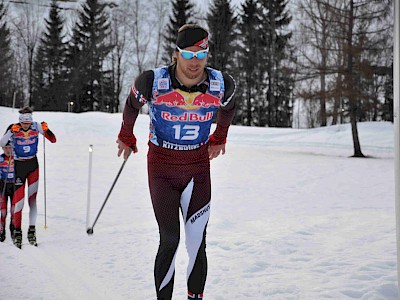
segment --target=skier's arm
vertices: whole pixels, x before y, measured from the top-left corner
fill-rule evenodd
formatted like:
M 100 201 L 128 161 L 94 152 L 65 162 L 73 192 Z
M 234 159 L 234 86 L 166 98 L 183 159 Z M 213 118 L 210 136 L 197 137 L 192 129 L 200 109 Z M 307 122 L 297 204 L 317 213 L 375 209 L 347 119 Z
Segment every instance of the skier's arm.
M 154 71 L 144 71 L 135 81 L 131 88 L 124 107 L 123 115 L 123 119 L 120 131 L 117 142 L 119 150 L 118 155 L 119 157 L 123 151 L 125 160 L 130 150 L 131 150 L 135 153 L 137 152 L 136 141 L 133 131 L 134 125 L 136 121 L 140 109 L 145 103 L 151 99 L 151 95 L 153 82 L 154 78 Z
M 52 143 L 55 143 L 56 141 L 56 137 L 52 131 L 48 128 L 48 125 L 45 121 L 41 122 L 40 127 L 38 123 L 37 126 L 37 127 L 40 133 L 47 139 Z
M 1 139 L 0 142 L 0 146 L 3 147 L 5 146 L 12 136 L 13 133 L 11 132 L 11 128 L 13 124 L 11 124 L 7 129 L 5 134 L 4 135 Z
M 223 74 L 224 78 L 225 87 L 225 91 L 223 100 L 221 101 L 221 105 L 218 111 L 217 120 L 217 126 L 214 132 L 210 137 L 210 142 L 211 146 L 225 144 L 228 131 L 230 125 L 233 119 L 235 111 L 235 103 L 233 99 L 234 94 L 235 90 L 235 83 L 232 77 L 226 74 Z
M 232 77 L 226 74 L 223 74 L 224 79 L 225 91 L 223 100 L 221 101 L 221 105 L 218 111 L 217 122 L 217 126 L 214 132 L 210 135 L 209 140 L 209 146 L 208 151 L 210 160 L 219 156 L 219 154 L 225 154 L 225 149 L 226 139 L 228 132 L 229 127 L 233 119 L 235 111 L 235 104 L 233 98 L 235 91 L 235 83 Z

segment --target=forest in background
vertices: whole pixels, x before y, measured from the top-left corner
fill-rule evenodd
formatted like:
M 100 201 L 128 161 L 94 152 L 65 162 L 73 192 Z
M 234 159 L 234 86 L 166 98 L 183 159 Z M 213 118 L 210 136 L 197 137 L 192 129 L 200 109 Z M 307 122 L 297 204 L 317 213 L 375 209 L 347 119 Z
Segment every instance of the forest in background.
M 393 2 L 389 0 L 245 0 L 234 4 L 229 0 L 210 0 L 206 6 L 190 0 L 63 0 L 0 0 L 0 105 L 21 107 L 28 104 L 36 110 L 82 112 L 89 111 L 120 112 L 134 78 L 143 71 L 170 63 L 178 28 L 185 23 L 197 23 L 210 30 L 210 53 L 207 65 L 233 75 L 237 84 L 236 96 L 237 110 L 234 123 L 247 126 L 308 128 L 346 123 L 352 123 L 354 143 L 357 149 L 357 121 L 393 121 Z M 361 150 L 354 155 L 362 156 Z

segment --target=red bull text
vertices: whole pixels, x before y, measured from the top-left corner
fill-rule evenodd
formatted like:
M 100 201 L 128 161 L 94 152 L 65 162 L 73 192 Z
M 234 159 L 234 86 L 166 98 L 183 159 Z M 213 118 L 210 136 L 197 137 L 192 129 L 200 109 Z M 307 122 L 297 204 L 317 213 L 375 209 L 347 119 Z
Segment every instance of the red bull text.
M 200 122 L 206 122 L 213 119 L 213 112 L 207 112 L 207 114 L 206 115 L 202 115 L 197 113 L 190 113 L 186 112 L 181 115 L 174 115 L 169 112 L 165 111 L 162 111 L 161 116 L 164 120 L 175 122 L 183 121 Z

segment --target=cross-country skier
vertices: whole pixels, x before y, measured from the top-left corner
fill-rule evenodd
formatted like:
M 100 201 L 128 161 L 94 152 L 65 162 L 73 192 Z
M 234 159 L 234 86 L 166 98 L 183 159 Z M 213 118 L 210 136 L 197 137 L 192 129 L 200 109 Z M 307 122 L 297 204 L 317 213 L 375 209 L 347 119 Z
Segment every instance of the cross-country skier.
M 29 214 L 29 227 L 27 235 L 30 244 L 36 245 L 36 232 L 35 227 L 37 215 L 37 211 L 36 198 L 38 189 L 39 169 L 37 154 L 39 137 L 39 133 L 45 136 L 50 142 L 55 143 L 56 139 L 55 135 L 50 131 L 46 122 L 37 123 L 33 121 L 31 108 L 25 107 L 19 111 L 19 123 L 10 125 L 0 142 L 3 147 L 9 139 L 13 143 L 15 171 L 15 190 L 12 203 L 14 207 L 14 233 L 13 242 L 16 247 L 21 248 L 22 244 L 22 231 L 21 227 L 22 219 L 22 210 L 24 205 L 25 191 L 25 183 L 28 182 L 28 201 L 30 209 Z
M 14 159 L 12 153 L 12 147 L 9 141 L 2 149 L 4 153 L 0 155 L 0 205 L 1 211 L 0 234 L 0 242 L 4 241 L 6 237 L 6 219 L 7 215 L 8 201 L 10 202 L 10 223 L 9 227 L 11 236 L 13 236 L 14 227 L 13 222 L 13 209 L 12 200 L 14 192 Z
M 122 154 L 127 158 L 130 151 L 137 152 L 136 139 L 133 133 L 133 129 L 139 110 L 146 102 L 149 106 L 150 122 L 150 136 L 148 158 L 148 177 L 151 198 L 155 215 L 159 228 L 160 242 L 155 264 L 155 282 L 157 299 L 167 300 L 172 298 L 175 269 L 174 265 L 179 239 L 179 208 L 182 213 L 185 225 L 186 245 L 189 256 L 187 276 L 188 299 L 202 299 L 207 273 L 206 242 L 206 229 L 210 214 L 211 185 L 210 174 L 210 160 L 224 154 L 226 139 L 229 127 L 234 115 L 234 101 L 232 100 L 235 89 L 234 80 L 228 74 L 206 67 L 208 52 L 208 32 L 201 27 L 193 24 L 187 24 L 179 29 L 172 65 L 143 72 L 134 82 L 124 108 L 122 125 L 118 138 L 118 157 Z M 215 130 L 210 136 L 210 127 L 217 114 L 217 125 Z

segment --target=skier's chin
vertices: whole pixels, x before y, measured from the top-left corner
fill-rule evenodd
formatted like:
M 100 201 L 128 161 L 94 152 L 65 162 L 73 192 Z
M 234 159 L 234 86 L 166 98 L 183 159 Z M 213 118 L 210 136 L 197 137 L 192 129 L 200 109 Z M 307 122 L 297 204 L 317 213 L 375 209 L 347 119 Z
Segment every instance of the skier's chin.
M 195 79 L 201 77 L 201 73 L 200 69 L 188 69 L 186 73 L 186 76 L 190 79 Z

